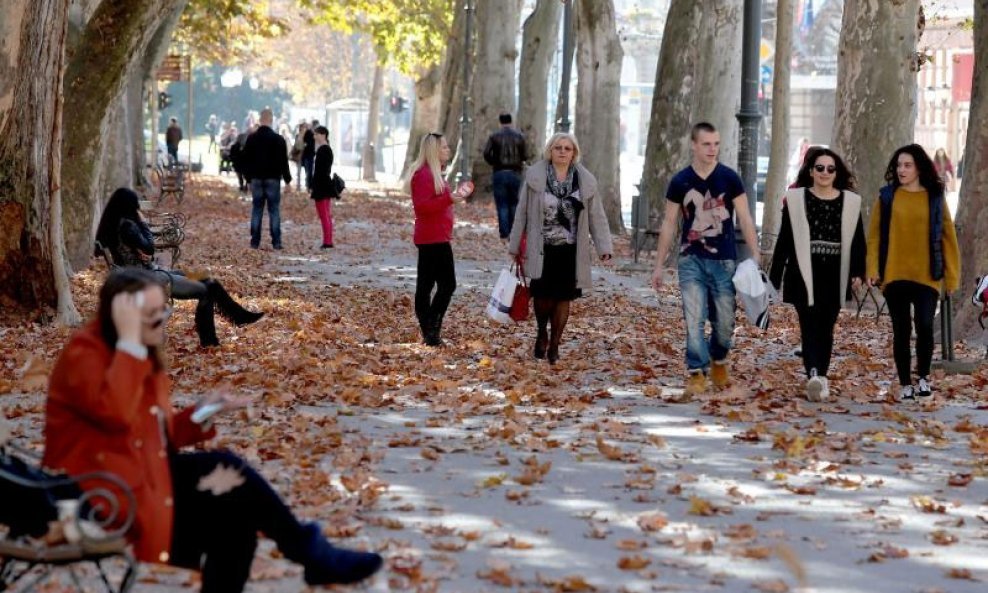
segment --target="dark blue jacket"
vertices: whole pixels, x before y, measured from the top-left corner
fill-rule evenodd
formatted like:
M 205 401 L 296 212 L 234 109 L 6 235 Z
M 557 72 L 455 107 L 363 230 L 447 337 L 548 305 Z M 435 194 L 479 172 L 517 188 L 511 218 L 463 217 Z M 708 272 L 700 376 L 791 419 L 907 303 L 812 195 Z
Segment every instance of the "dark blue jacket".
M 933 280 L 941 280 L 944 275 L 943 236 L 943 212 L 944 196 L 942 190 L 928 191 L 929 199 L 930 232 L 929 241 L 930 269 Z M 879 265 L 879 277 L 883 279 L 885 267 L 887 261 L 892 205 L 896 188 L 890 184 L 880 189 L 879 201 L 880 211 L 880 245 L 878 257 Z

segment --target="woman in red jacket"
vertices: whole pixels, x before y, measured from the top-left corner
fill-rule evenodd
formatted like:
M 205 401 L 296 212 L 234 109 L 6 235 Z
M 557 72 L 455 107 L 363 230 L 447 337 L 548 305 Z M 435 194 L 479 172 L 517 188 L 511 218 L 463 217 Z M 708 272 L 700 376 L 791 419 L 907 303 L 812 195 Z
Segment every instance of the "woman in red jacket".
M 442 346 L 441 329 L 443 319 L 456 287 L 455 270 L 451 242 L 454 218 L 453 209 L 454 202 L 462 202 L 471 191 L 464 187 L 453 193 L 444 178 L 444 169 L 450 158 L 451 152 L 446 140 L 439 133 L 429 133 L 421 139 L 418 156 L 410 168 L 412 173 L 405 185 L 405 191 L 411 194 L 415 215 L 413 239 L 418 249 L 417 277 L 415 299 L 415 310 L 425 344 L 432 346 Z
M 274 540 L 285 557 L 303 565 L 305 580 L 309 585 L 356 582 L 374 573 L 382 564 L 380 555 L 333 548 L 324 538 L 318 524 L 301 524 L 263 477 L 234 454 L 222 451 L 180 452 L 180 448 L 215 436 L 209 419 L 200 417 L 208 405 L 220 413 L 246 404 L 227 395 L 210 395 L 197 406 L 174 413 L 169 402 L 170 383 L 162 359 L 165 323 L 171 311 L 166 303 L 163 289 L 154 273 L 132 267 L 113 271 L 101 289 L 97 318 L 76 333 L 62 351 L 51 374 L 45 424 L 45 466 L 75 474 L 97 471 L 111 471 L 127 482 L 136 497 L 136 518 L 128 535 L 140 560 L 170 564 L 202 572 L 203 593 L 239 593 L 248 579 L 259 532 Z

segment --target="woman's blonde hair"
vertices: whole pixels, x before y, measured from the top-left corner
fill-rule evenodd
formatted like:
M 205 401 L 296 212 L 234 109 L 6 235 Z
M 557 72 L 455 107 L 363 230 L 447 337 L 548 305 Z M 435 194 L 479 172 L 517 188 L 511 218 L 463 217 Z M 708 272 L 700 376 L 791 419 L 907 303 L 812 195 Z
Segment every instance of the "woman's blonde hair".
M 579 162 L 581 153 L 579 144 L 576 138 L 572 133 L 562 132 L 554 133 L 548 140 L 543 151 L 543 158 L 547 161 L 551 161 L 551 152 L 554 145 L 561 140 L 567 140 L 573 145 L 574 149 L 573 165 Z
M 442 174 L 442 166 L 440 160 L 440 150 L 442 138 L 442 134 L 436 133 L 428 133 L 421 138 L 418 155 L 410 167 L 409 172 L 404 184 L 404 192 L 411 194 L 411 180 L 415 173 L 424 165 L 428 165 L 433 177 L 435 191 L 437 195 L 443 192 L 445 188 L 445 184 Z

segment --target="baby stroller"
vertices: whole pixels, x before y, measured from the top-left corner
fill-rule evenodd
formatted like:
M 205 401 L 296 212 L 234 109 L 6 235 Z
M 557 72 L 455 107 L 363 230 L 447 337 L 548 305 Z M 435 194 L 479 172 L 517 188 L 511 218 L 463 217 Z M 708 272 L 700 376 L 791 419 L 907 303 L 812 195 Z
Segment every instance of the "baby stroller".
M 234 168 L 231 150 L 231 146 L 228 145 L 220 148 L 219 155 L 220 153 L 219 170 L 219 174 L 233 172 Z

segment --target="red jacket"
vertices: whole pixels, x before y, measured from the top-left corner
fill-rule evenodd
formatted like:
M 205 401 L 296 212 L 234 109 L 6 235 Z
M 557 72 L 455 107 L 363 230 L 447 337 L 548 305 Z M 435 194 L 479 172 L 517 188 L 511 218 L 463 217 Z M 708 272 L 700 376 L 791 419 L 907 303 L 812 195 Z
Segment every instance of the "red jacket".
M 415 214 L 415 224 L 413 238 L 415 245 L 443 243 L 451 242 L 454 219 L 453 202 L 449 186 L 444 181 L 442 193 L 436 193 L 432 174 L 427 164 L 415 172 L 411 181 L 411 193 Z
M 164 370 L 154 371 L 151 360 L 142 360 L 110 348 L 100 336 L 98 321 L 92 321 L 74 334 L 60 355 L 51 374 L 46 413 L 44 463 L 46 467 L 64 470 L 71 475 L 94 471 L 106 471 L 119 475 L 133 490 L 137 504 L 135 523 L 128 536 L 140 561 L 168 563 L 173 523 L 173 497 L 168 452 L 215 436 L 215 430 L 204 431 L 190 420 L 191 407 L 175 415 L 169 401 L 170 382 Z

